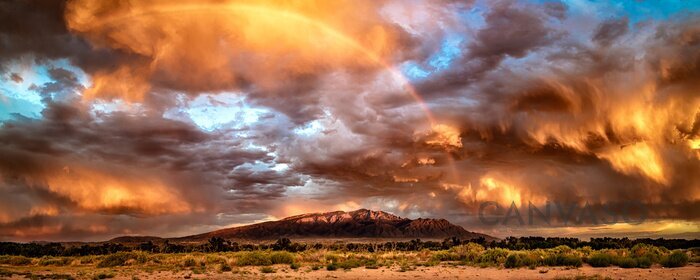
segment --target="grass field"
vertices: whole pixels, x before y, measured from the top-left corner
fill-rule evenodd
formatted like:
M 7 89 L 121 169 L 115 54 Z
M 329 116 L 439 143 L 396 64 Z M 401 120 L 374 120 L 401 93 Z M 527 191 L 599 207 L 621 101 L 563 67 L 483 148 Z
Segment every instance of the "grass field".
M 326 249 L 314 250 L 292 253 L 285 251 L 249 251 L 237 252 L 165 254 L 136 251 L 97 256 L 28 258 L 19 256 L 0 256 L 0 277 L 7 278 L 59 279 L 105 279 L 109 278 L 130 279 L 209 278 L 252 277 L 311 278 L 334 277 L 362 279 L 363 275 L 374 274 L 373 278 L 411 276 L 412 278 L 445 276 L 454 272 L 456 277 L 469 277 L 481 274 L 483 279 L 491 273 L 495 279 L 499 273 L 509 273 L 519 271 L 518 275 L 524 277 L 531 274 L 532 278 L 573 277 L 590 277 L 603 279 L 616 275 L 612 272 L 625 271 L 648 275 L 653 279 L 661 273 L 686 273 L 689 279 L 698 276 L 698 251 L 693 249 L 669 251 L 661 247 L 638 245 L 630 249 L 616 249 L 594 250 L 588 248 L 572 249 L 564 245 L 549 249 L 521 250 L 510 250 L 498 248 L 485 248 L 473 242 L 445 250 L 362 252 L 331 251 Z M 683 279 L 682 275 L 668 275 L 672 278 Z

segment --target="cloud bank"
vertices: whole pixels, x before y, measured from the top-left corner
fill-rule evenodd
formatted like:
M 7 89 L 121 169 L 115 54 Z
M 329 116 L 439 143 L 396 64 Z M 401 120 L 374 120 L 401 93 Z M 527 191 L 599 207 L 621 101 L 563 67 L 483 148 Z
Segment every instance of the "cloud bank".
M 0 240 L 99 240 L 123 234 L 177 236 L 308 212 L 373 208 L 411 217 L 444 217 L 469 229 L 501 236 L 508 234 L 554 234 L 550 228 L 491 227 L 478 223 L 477 212 L 482 202 L 495 201 L 505 206 L 551 201 L 597 204 L 633 201 L 649 206 L 651 223 L 628 230 L 657 234 L 697 233 L 700 206 L 700 27 L 699 7 L 688 4 L 624 1 L 619 5 L 598 2 L 582 7 L 575 1 L 255 1 L 104 1 L 11 1 L 0 3 L 0 218 Z M 567 227 L 572 236 L 599 225 Z M 660 4 L 664 13 L 642 13 Z

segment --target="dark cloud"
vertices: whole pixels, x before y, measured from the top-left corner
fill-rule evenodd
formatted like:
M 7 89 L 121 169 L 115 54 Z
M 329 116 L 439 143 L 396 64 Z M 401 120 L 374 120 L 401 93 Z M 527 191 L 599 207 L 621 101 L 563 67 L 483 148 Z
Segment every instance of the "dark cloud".
M 503 60 L 509 57 L 514 58 L 520 58 L 537 49 L 548 45 L 561 36 L 560 32 L 548 26 L 543 15 L 542 7 L 523 6 L 510 1 L 498 1 L 493 3 L 485 17 L 485 26 L 478 30 L 464 51 L 466 54 L 459 61 L 455 62 L 455 67 L 449 70 L 438 78 L 431 79 L 418 85 L 419 91 L 427 95 L 441 96 L 447 94 L 454 94 L 479 81 L 491 71 L 497 68 Z
M 25 238 L 81 238 L 88 237 L 92 232 L 83 232 L 85 223 L 75 223 L 69 218 L 71 213 L 92 212 L 107 214 L 126 214 L 133 217 L 121 224 L 117 221 L 109 222 L 96 216 L 90 219 L 94 226 L 107 229 L 92 233 L 107 237 L 122 232 L 130 223 L 147 230 L 147 224 L 141 220 L 167 213 L 182 217 L 182 222 L 174 218 L 168 226 L 175 228 L 193 221 L 186 217 L 194 215 L 210 220 L 220 212 L 234 211 L 231 205 L 210 205 L 214 202 L 225 198 L 227 189 L 253 193 L 245 197 L 228 197 L 235 201 L 244 200 L 255 205 L 279 196 L 286 186 L 294 185 L 294 176 L 273 175 L 269 172 L 242 172 L 244 162 L 270 162 L 267 153 L 248 148 L 243 140 L 227 140 L 218 135 L 206 134 L 191 125 L 157 116 L 137 116 L 118 113 L 94 117 L 78 104 L 49 102 L 41 120 L 21 120 L 4 122 L 0 131 L 0 154 L 3 159 L 0 163 L 0 186 L 8 198 L 23 196 L 21 207 L 4 204 L 3 210 L 17 218 L 2 223 L 7 231 L 0 233 L 6 237 L 16 230 L 27 231 Z M 117 189 L 122 200 L 118 205 L 99 195 L 108 188 Z M 32 233 L 34 227 L 53 227 L 61 229 L 41 235 L 41 230 Z M 162 201 L 141 200 L 139 196 L 154 196 Z M 96 196 L 79 191 L 81 187 L 94 192 Z M 256 190 L 265 186 L 268 191 Z M 261 174 L 268 174 L 265 180 Z M 270 193 L 266 198 L 262 193 Z
M 613 41 L 628 32 L 629 26 L 629 20 L 625 17 L 618 19 L 611 19 L 601 23 L 595 32 L 592 37 L 593 41 L 604 45 L 608 45 Z
M 15 82 L 17 83 L 21 83 L 23 80 L 23 79 L 19 74 L 15 73 L 11 73 L 10 75 L 10 79 Z
M 48 70 L 48 76 L 53 80 L 40 86 L 36 85 L 32 85 L 28 88 L 41 94 L 45 103 L 50 102 L 54 99 L 61 100 L 69 100 L 78 97 L 80 92 L 82 92 L 85 88 L 79 81 L 73 72 L 67 70 L 62 68 L 52 68 Z
M 66 25 L 64 13 L 67 1 L 60 0 L 44 1 L 39 0 L 19 1 L 12 0 L 0 2 L 0 49 L 4 50 L 0 55 L 0 59 L 5 63 L 23 56 L 30 56 L 39 60 L 68 58 L 87 72 L 92 73 L 98 69 L 113 67 L 115 63 L 129 59 L 132 55 L 104 49 L 95 49 L 83 38 L 69 31 Z
M 558 94 L 561 94 L 557 90 L 546 86 L 529 90 L 514 100 L 514 103 L 511 108 L 516 111 L 541 111 L 545 112 L 550 111 L 561 111 L 568 112 L 572 109 L 572 105 L 570 101 L 566 99 L 567 98 Z
M 509 2 L 504 1 L 494 5 L 486 16 L 485 20 L 487 25 L 476 34 L 476 40 L 469 47 L 470 58 L 501 58 L 504 56 L 510 56 L 516 58 L 524 56 L 527 52 L 544 45 L 550 40 L 549 33 L 550 35 L 552 30 L 546 27 L 543 21 L 538 15 L 532 11 L 517 7 Z
M 565 3 L 558 1 L 554 1 L 552 2 L 548 2 L 544 3 L 545 11 L 548 15 L 552 16 L 560 20 L 562 20 L 566 18 L 566 13 L 568 9 L 567 5 Z
M 63 18 L 63 12 L 65 5 L 65 1 L 42 1 L 3 1 L 0 5 L 0 36 L 3 50 L 2 55 L 3 61 L 25 54 L 44 56 L 48 58 L 61 58 L 90 50 L 77 37 L 67 32 Z

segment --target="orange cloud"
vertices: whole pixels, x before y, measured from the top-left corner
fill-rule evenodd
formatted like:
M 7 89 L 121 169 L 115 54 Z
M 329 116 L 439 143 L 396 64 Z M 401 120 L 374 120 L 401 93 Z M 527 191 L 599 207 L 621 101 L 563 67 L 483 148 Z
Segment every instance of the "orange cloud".
M 424 142 L 428 145 L 442 148 L 449 151 L 461 148 L 463 144 L 460 136 L 460 132 L 458 128 L 444 124 L 436 124 L 432 126 L 430 131 L 417 136 L 424 137 Z
M 121 176 L 111 174 L 103 171 L 81 167 L 65 167 L 62 171 L 46 174 L 45 183 L 48 190 L 69 199 L 85 210 L 111 212 L 124 210 L 141 214 L 185 213 L 193 210 L 191 207 L 174 188 L 169 187 L 157 178 Z M 35 212 L 38 211 L 44 214 L 50 214 L 58 211 L 50 208 L 36 208 Z
M 639 142 L 620 148 L 616 147 L 612 147 L 599 154 L 600 157 L 609 161 L 615 169 L 627 174 L 639 173 L 659 183 L 666 184 L 668 180 L 663 167 L 663 161 L 652 146 L 644 142 Z
M 397 46 L 398 35 L 375 16 L 379 2 L 331 1 L 257 1 L 253 3 L 245 1 L 161 1 L 133 2 L 128 5 L 112 2 L 75 0 L 68 3 L 66 10 L 66 20 L 70 29 L 85 36 L 96 46 L 115 49 L 141 56 L 144 60 L 111 72 L 100 72 L 93 77 L 94 82 L 88 96 L 103 97 L 120 97 L 130 100 L 140 100 L 149 89 L 146 79 L 158 85 L 186 91 L 211 91 L 232 89 L 248 81 L 255 81 L 256 87 L 275 87 L 280 79 L 326 71 L 338 67 L 383 67 L 380 62 L 389 56 Z

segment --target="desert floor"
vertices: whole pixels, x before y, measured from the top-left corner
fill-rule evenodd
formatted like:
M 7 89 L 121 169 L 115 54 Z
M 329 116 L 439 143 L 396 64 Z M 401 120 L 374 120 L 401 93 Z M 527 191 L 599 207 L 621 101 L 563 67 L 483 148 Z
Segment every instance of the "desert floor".
M 287 266 L 273 266 L 275 273 L 262 273 L 259 267 L 250 267 L 242 268 L 229 272 L 208 272 L 196 274 L 189 270 L 177 271 L 164 271 L 125 267 L 117 269 L 97 269 L 93 267 L 23 267 L 1 266 L 3 272 L 0 279 L 62 279 L 67 276 L 71 276 L 76 279 L 99 279 L 105 277 L 113 279 L 265 279 L 419 279 L 633 279 L 637 280 L 646 279 L 700 279 L 700 264 L 695 263 L 681 268 L 670 268 L 654 267 L 646 269 L 637 268 L 625 269 L 616 267 L 600 268 L 595 268 L 585 265 L 580 268 L 550 267 L 512 269 L 441 265 L 432 267 L 419 267 L 414 270 L 401 272 L 398 267 L 373 269 L 359 268 L 348 270 L 327 271 L 323 269 L 313 271 L 307 266 L 294 271 Z M 12 273 L 20 273 L 9 276 Z

